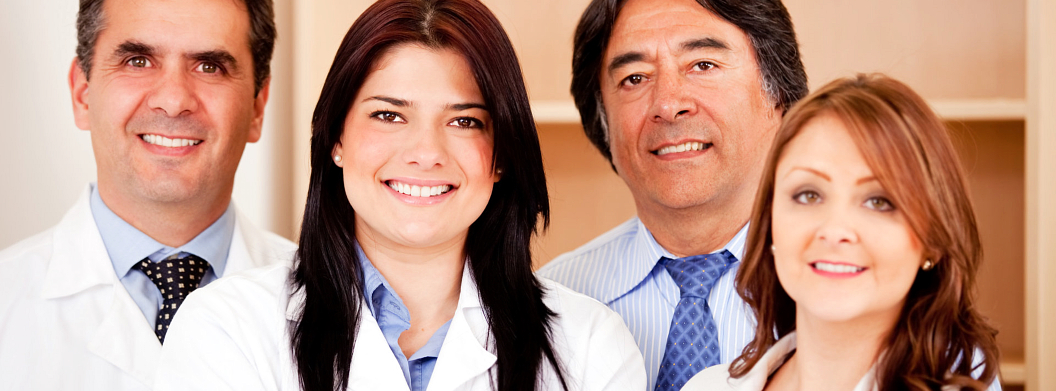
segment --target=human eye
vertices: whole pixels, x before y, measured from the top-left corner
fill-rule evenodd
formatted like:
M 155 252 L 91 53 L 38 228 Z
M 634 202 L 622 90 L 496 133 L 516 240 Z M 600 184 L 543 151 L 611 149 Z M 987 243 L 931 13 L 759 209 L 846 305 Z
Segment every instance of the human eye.
M 475 118 L 469 117 L 460 117 L 455 119 L 448 123 L 448 126 L 453 126 L 462 128 L 473 129 L 483 129 L 484 125 L 483 121 Z
M 883 212 L 895 210 L 895 206 L 890 200 L 885 197 L 881 196 L 875 196 L 867 199 L 863 205 L 869 209 Z
M 641 74 L 633 74 L 628 76 L 621 80 L 621 86 L 626 87 L 630 87 L 638 85 L 645 81 L 645 76 Z
M 816 191 L 810 190 L 804 190 L 806 191 L 801 191 L 793 195 L 793 200 L 799 204 L 808 205 L 813 205 L 821 202 L 821 196 Z
M 126 65 L 136 68 L 144 68 L 148 67 L 152 65 L 151 61 L 147 58 L 143 56 L 137 56 L 127 59 L 125 62 Z
M 223 73 L 224 71 L 223 67 L 217 63 L 211 62 L 202 62 L 195 68 L 199 72 L 209 74 Z
M 708 61 L 698 61 L 693 65 L 693 69 L 699 71 L 707 71 L 715 68 L 717 66 L 713 63 Z
M 383 122 L 398 123 L 404 123 L 407 121 L 397 113 L 389 111 L 376 111 L 371 113 L 370 117 Z

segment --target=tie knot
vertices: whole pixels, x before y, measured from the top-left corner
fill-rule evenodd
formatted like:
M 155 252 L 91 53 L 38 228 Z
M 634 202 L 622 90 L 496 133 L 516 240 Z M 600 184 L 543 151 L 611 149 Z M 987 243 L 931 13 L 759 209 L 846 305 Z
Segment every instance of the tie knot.
M 203 276 L 210 266 L 206 261 L 194 255 L 189 254 L 183 257 L 171 256 L 158 262 L 152 262 L 147 258 L 134 265 L 134 268 L 143 271 L 158 288 L 164 301 L 177 300 L 181 302 L 186 296 L 197 288 Z
M 727 249 L 720 252 L 674 259 L 662 258 L 663 265 L 679 287 L 681 297 L 692 296 L 706 299 L 714 285 L 727 269 L 735 262 L 736 258 Z

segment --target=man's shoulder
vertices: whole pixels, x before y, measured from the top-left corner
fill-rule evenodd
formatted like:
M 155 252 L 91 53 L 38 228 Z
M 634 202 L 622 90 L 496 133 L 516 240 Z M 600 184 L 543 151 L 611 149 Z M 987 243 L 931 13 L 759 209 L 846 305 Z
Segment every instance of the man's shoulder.
M 635 216 L 627 221 L 602 234 L 576 249 L 558 256 L 542 267 L 537 273 L 542 276 L 566 285 L 566 275 L 571 274 L 589 273 L 596 268 L 624 259 L 627 255 L 626 251 L 637 238 L 639 222 Z
M 236 234 L 233 239 L 238 243 L 232 243 L 232 254 L 241 254 L 249 258 L 247 263 L 234 266 L 236 272 L 242 270 L 277 264 L 290 265 L 297 249 L 297 245 L 284 237 L 255 225 L 236 209 Z M 229 262 L 233 260 L 229 257 Z
M 29 289 L 36 290 L 41 280 L 46 273 L 54 249 L 54 227 L 22 240 L 7 248 L 0 251 L 0 292 L 8 292 L 2 295 L 11 298 L 21 295 L 15 292 L 23 292 Z
M 37 260 L 47 259 L 50 255 L 53 244 L 55 226 L 46 230 L 24 239 L 0 251 L 0 268 L 12 267 L 12 264 L 30 262 Z

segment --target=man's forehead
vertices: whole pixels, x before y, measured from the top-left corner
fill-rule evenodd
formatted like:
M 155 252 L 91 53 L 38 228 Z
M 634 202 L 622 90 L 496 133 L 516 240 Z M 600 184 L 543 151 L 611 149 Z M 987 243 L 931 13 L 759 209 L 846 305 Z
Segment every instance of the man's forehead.
M 104 5 L 104 25 L 99 37 L 100 42 L 106 42 L 110 47 L 101 49 L 118 50 L 124 43 L 133 42 L 149 46 L 159 53 L 188 53 L 220 50 L 238 54 L 242 52 L 249 53 L 249 22 L 248 12 L 240 0 L 105 0 Z
M 733 50 L 742 49 L 747 43 L 747 35 L 733 24 L 719 17 L 694 0 L 628 0 L 617 16 L 606 51 L 606 62 L 610 61 L 616 56 L 632 51 L 650 53 L 660 44 L 683 51 L 708 48 Z M 701 45 L 702 41 L 710 44 Z

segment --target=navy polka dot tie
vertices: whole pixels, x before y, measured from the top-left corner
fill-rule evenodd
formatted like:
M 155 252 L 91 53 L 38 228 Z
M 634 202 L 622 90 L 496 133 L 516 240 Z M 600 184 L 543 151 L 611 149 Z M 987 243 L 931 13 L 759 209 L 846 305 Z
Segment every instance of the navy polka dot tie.
M 133 267 L 145 273 L 158 288 L 163 298 L 163 304 L 157 316 L 155 332 L 160 342 L 164 343 L 165 336 L 172 318 L 188 294 L 197 289 L 202 278 L 210 266 L 207 262 L 196 256 L 189 254 L 183 257 L 177 257 L 177 254 L 155 263 L 146 258 Z
M 706 300 L 712 288 L 727 269 L 736 259 L 732 254 L 725 250 L 721 252 L 676 259 L 662 258 L 661 261 L 680 289 L 680 300 L 676 306 L 670 327 L 665 351 L 656 381 L 655 390 L 679 390 L 695 374 L 708 367 L 721 363 L 717 328 Z

